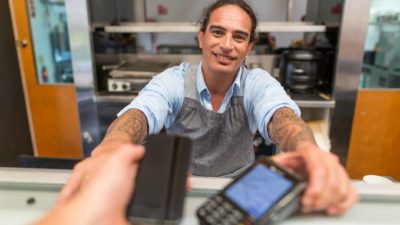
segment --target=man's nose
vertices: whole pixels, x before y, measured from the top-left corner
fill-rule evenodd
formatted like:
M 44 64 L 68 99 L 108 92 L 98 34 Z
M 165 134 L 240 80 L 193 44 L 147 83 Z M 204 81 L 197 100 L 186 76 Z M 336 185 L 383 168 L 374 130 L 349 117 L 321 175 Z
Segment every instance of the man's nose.
M 223 39 L 221 45 L 222 49 L 225 51 L 229 51 L 233 49 L 233 40 L 231 35 L 226 35 Z

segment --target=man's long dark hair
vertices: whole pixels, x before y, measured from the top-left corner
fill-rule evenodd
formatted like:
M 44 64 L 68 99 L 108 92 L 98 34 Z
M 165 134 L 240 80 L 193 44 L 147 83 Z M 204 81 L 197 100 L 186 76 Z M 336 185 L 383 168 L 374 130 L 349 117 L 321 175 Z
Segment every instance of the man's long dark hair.
M 211 13 L 215 10 L 223 6 L 228 5 L 235 5 L 239 7 L 248 14 L 251 20 L 251 29 L 249 42 L 253 42 L 255 38 L 255 32 L 257 25 L 257 18 L 253 10 L 247 2 L 243 0 L 217 0 L 217 1 L 213 3 L 204 9 L 202 16 L 199 22 L 200 26 L 200 30 L 205 33 L 208 24 Z

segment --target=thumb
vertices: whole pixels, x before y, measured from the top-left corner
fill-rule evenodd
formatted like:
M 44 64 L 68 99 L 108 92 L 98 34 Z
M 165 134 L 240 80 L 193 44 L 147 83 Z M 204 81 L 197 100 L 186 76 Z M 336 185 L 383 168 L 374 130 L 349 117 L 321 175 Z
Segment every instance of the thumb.
M 306 170 L 304 161 L 300 153 L 296 152 L 289 152 L 285 153 L 281 153 L 276 155 L 270 158 L 278 164 L 282 166 L 290 169 L 294 171 L 303 176 L 306 175 Z

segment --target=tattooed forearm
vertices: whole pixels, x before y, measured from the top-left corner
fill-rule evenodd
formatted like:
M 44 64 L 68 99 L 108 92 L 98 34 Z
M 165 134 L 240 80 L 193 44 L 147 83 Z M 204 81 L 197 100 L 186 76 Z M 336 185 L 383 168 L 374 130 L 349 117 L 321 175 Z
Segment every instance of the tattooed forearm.
M 294 113 L 291 109 L 287 108 L 281 108 L 274 113 L 273 117 L 268 125 L 268 131 L 270 136 L 273 141 L 277 146 L 279 150 L 284 151 L 291 151 L 296 150 L 296 147 L 301 143 L 306 142 L 310 142 L 315 144 L 315 140 L 313 134 L 311 130 L 305 122 Z
M 147 125 L 147 121 L 145 116 L 141 111 L 136 109 L 132 109 L 123 114 L 122 116 L 113 122 L 110 126 L 107 131 L 107 135 L 113 132 L 120 132 L 128 134 L 132 142 L 133 143 L 137 144 L 141 144 L 147 135 L 148 130 Z

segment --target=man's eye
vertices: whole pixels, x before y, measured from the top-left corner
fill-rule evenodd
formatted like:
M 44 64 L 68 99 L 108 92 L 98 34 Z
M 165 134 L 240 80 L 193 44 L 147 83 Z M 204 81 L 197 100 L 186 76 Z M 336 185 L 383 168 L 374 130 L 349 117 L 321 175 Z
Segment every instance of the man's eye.
M 244 36 L 238 35 L 233 37 L 235 38 L 234 39 L 239 42 L 241 42 L 245 41 L 246 38 Z
M 218 30 L 214 30 L 213 32 L 212 30 L 212 34 L 216 36 L 222 36 L 223 34 L 223 32 Z

